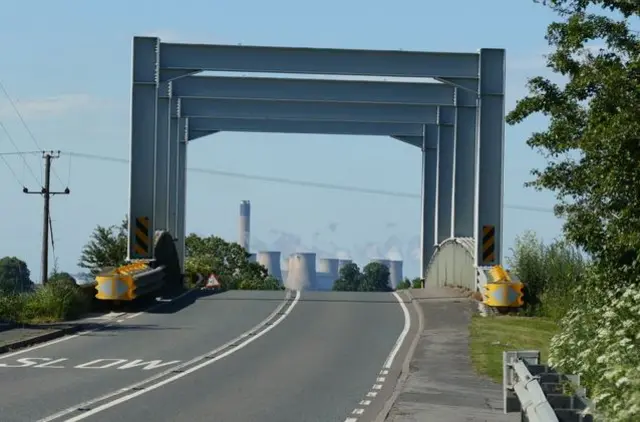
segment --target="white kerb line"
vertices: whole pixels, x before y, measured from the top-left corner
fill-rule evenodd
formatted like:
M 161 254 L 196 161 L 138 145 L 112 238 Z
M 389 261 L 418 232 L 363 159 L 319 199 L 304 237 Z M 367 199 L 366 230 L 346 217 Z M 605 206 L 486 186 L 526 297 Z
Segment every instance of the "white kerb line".
M 257 339 L 261 337 L 281 323 L 287 317 L 298 302 L 300 298 L 300 291 L 296 291 L 296 295 L 290 307 L 275 321 L 269 326 L 262 331 L 216 357 L 188 369 L 171 377 L 149 386 L 142 390 L 126 395 L 97 407 L 80 415 L 66 420 L 65 422 L 76 422 L 120 404 L 147 393 L 179 379 L 187 375 L 205 367 L 245 347 Z
M 397 292 L 393 292 L 393 294 L 398 301 L 401 306 L 403 312 L 404 318 L 404 327 L 395 344 L 389 355 L 386 360 L 383 367 L 385 369 L 390 369 L 396 356 L 400 349 L 410 329 L 411 325 L 411 321 L 409 311 L 402 298 Z

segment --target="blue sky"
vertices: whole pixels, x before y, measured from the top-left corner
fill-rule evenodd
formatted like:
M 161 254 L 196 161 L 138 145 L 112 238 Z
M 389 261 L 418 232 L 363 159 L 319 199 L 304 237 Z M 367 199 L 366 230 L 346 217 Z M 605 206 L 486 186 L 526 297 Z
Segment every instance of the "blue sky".
M 120 222 L 128 207 L 128 166 L 124 163 L 70 156 L 65 151 L 128 159 L 131 45 L 133 35 L 158 35 L 165 41 L 264 45 L 469 52 L 484 47 L 506 48 L 508 57 L 507 110 L 525 93 L 526 78 L 545 73 L 543 54 L 549 51 L 543 33 L 555 15 L 531 0 L 455 0 L 432 2 L 414 0 L 297 2 L 289 0 L 247 1 L 133 1 L 23 0 L 4 8 L 0 36 L 0 78 L 26 121 L 39 147 L 64 151 L 54 165 L 53 189 L 62 190 L 68 182 L 72 195 L 53 198 L 52 208 L 55 254 L 62 269 L 75 272 L 80 249 L 96 224 L 108 225 Z M 213 233 L 235 241 L 239 201 L 249 199 L 252 203 L 252 236 L 263 247 L 272 246 L 281 232 L 307 248 L 334 253 L 341 251 L 355 256 L 385 254 L 392 243 L 408 261 L 411 247 L 419 233 L 420 200 L 266 182 L 194 172 L 189 174 L 187 229 L 199 233 Z M 189 167 L 419 194 L 420 184 L 420 150 L 388 138 L 262 134 L 256 133 L 224 133 L 195 141 L 190 148 Z M 21 193 L 21 184 L 37 189 L 43 160 L 36 155 L 5 157 L 18 178 L 17 182 L 6 164 L 0 162 L 1 194 L 5 202 L 0 228 L 0 256 L 15 255 L 27 261 L 34 279 L 38 279 L 42 205 L 40 197 Z M 545 121 L 538 118 L 506 131 L 505 204 L 538 208 L 548 212 L 505 208 L 505 247 L 511 247 L 515 236 L 530 228 L 547 240 L 560 235 L 561 222 L 549 212 L 554 203 L 553 196 L 522 187 L 531 169 L 545 162 L 524 144 L 531 132 L 545 128 Z M 39 150 L 11 107 L 6 97 L 0 92 L 0 119 L 20 151 Z M 9 138 L 0 129 L 0 152 L 16 151 Z M 407 262 L 406 273 L 415 276 L 416 263 Z

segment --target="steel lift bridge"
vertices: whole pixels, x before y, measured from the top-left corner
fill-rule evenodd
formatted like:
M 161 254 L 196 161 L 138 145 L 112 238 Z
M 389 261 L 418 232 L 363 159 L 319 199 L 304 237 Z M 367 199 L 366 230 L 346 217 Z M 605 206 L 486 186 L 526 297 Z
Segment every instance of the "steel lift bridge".
M 177 282 L 184 261 L 187 147 L 190 141 L 222 131 L 365 135 L 387 136 L 415 146 L 422 154 L 421 270 L 427 285 L 459 285 L 477 289 L 482 267 L 500 264 L 502 242 L 505 66 L 505 51 L 501 49 L 482 49 L 474 53 L 417 52 L 166 43 L 154 37 L 134 37 L 133 44 L 129 233 L 128 257 L 138 267 L 110 273 L 112 281 L 98 286 L 98 297 L 105 299 L 131 299 L 153 290 L 157 282 L 136 282 L 131 280 L 165 267 L 165 284 Z M 423 83 L 214 76 L 197 76 L 201 71 L 209 71 L 431 78 L 439 82 Z M 113 274 L 124 274 L 120 284 L 113 281 Z

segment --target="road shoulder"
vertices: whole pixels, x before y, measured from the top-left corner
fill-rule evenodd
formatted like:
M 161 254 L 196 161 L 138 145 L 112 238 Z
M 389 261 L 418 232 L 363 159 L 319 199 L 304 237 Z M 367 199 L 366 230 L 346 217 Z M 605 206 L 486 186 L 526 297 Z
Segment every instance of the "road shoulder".
M 421 289 L 410 294 L 414 304 L 421 316 L 423 326 L 421 334 L 417 336 L 415 348 L 408 359 L 388 410 L 379 421 L 404 422 L 423 420 L 435 420 L 445 422 L 487 422 L 491 421 L 504 422 L 518 420 L 512 415 L 504 415 L 502 409 L 501 386 L 482 376 L 476 374 L 472 367 L 469 355 L 469 325 L 472 315 L 476 309 L 476 304 L 463 292 L 451 289 Z

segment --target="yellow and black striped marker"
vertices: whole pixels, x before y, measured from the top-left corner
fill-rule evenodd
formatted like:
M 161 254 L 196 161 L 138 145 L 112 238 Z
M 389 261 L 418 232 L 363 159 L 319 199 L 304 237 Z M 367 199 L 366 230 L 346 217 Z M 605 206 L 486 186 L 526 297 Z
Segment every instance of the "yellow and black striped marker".
M 141 258 L 148 258 L 150 255 L 150 241 L 149 230 L 150 222 L 148 217 L 137 217 L 135 221 L 134 240 L 133 251 Z
M 482 247 L 482 259 L 483 265 L 487 265 L 491 264 L 495 262 L 495 226 L 491 225 L 483 226 Z

